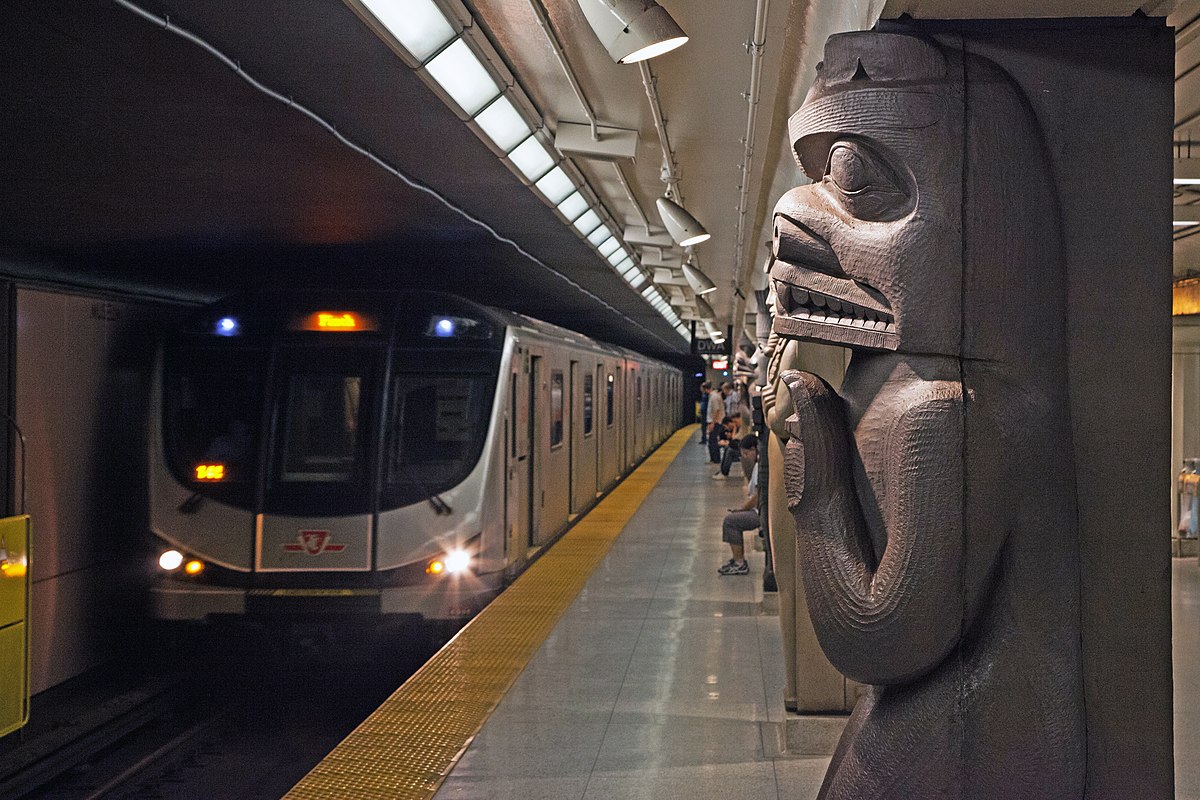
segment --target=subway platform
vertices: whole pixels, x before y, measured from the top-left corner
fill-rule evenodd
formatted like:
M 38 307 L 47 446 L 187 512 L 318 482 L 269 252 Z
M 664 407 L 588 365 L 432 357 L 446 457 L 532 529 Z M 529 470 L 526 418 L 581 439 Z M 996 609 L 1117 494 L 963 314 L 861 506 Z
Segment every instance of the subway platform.
M 764 554 L 749 547 L 749 576 L 718 576 L 716 569 L 730 554 L 720 539 L 721 518 L 743 496 L 740 475 L 716 481 L 694 426 L 677 433 L 343 743 L 290 793 L 288 798 L 369 797 L 511 800 L 648 798 L 802 800 L 816 796 L 842 719 L 789 722 L 783 707 L 783 660 L 778 620 L 761 590 Z M 1178 800 L 1200 800 L 1200 767 L 1195 753 L 1200 734 L 1200 568 L 1190 559 L 1174 562 L 1176 779 Z

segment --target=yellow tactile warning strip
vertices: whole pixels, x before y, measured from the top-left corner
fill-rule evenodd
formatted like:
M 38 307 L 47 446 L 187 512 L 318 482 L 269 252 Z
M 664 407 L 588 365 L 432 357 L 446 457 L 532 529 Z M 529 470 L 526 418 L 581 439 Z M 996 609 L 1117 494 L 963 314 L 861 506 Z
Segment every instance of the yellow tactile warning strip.
M 288 800 L 352 800 L 375 798 L 414 800 L 432 798 L 455 762 L 568 608 L 615 540 L 697 428 L 693 425 L 676 432 L 440 651 L 390 697 L 284 797 Z

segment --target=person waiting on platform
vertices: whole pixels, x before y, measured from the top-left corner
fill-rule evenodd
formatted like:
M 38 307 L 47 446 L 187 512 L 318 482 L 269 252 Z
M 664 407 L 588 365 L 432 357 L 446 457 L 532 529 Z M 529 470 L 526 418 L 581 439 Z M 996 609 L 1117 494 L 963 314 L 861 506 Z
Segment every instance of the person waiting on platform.
M 733 463 L 740 461 L 740 439 L 739 434 L 741 430 L 740 418 L 726 416 L 722 422 L 722 429 L 720 433 L 719 444 L 722 449 L 719 470 L 712 475 L 713 479 L 722 480 L 728 477 Z
M 722 461 L 719 441 L 722 421 L 726 417 L 724 400 L 729 391 L 728 384 L 724 384 L 719 390 L 715 389 L 711 392 L 708 407 L 708 441 L 709 459 L 711 463 L 718 464 Z
M 711 382 L 705 381 L 700 385 L 699 410 L 700 434 L 700 445 L 706 445 L 709 426 L 708 413 L 708 407 L 711 390 Z
M 749 573 L 749 567 L 745 555 L 744 532 L 760 528 L 758 480 L 758 437 L 751 433 L 739 441 L 743 468 L 750 468 L 746 500 L 740 507 L 729 510 L 722 523 L 722 540 L 730 545 L 732 558 L 718 569 L 719 575 L 744 575 Z

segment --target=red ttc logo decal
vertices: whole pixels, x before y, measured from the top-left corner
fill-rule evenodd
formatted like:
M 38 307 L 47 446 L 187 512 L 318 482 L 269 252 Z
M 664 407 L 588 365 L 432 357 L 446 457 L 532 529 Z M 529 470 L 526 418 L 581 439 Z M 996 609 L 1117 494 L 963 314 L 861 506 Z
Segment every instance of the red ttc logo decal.
M 310 555 L 318 555 L 322 553 L 333 553 L 340 552 L 345 549 L 346 544 L 333 544 L 330 532 L 326 530 L 300 530 L 297 536 L 297 542 L 283 544 L 283 550 L 287 552 L 304 552 Z

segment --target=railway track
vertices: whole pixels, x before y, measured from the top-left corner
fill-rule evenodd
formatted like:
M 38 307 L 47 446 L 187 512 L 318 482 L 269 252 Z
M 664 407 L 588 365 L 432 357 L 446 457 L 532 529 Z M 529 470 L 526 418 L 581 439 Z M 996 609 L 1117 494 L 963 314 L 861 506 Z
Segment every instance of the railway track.
M 23 745 L 0 754 L 0 797 L 25 800 L 221 800 L 273 800 L 283 794 L 437 650 L 434 642 L 422 641 L 419 646 L 387 648 L 371 657 L 362 653 L 314 656 L 307 651 L 199 660 L 192 669 L 152 678 L 117 697 L 82 700 L 90 706 L 78 708 L 77 722 L 42 731 Z

